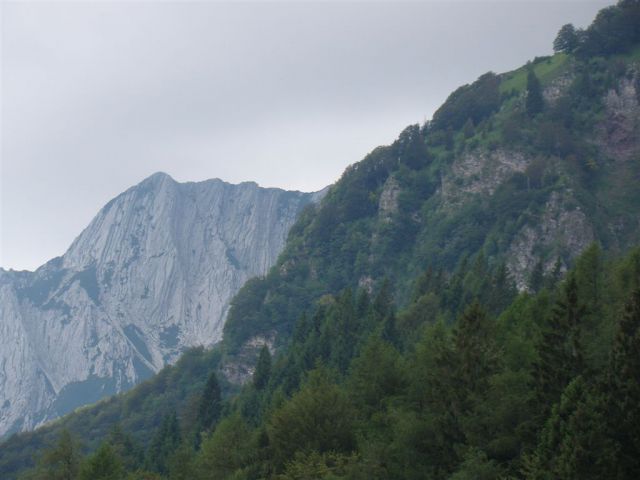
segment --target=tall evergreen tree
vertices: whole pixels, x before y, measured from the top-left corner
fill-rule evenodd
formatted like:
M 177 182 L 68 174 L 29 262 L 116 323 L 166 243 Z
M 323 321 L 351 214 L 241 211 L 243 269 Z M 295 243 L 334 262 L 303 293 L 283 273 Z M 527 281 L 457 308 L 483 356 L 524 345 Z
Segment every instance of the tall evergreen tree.
M 562 259 L 559 257 L 557 257 L 553 268 L 550 273 L 546 276 L 545 281 L 545 287 L 550 290 L 554 290 L 557 286 L 560 281 L 562 276 L 563 268 Z
M 464 312 L 459 319 L 454 334 L 454 343 L 458 364 L 458 376 L 461 388 L 458 397 L 463 398 L 469 395 L 481 394 L 487 388 L 489 377 L 498 370 L 500 360 L 494 337 L 493 324 L 485 311 L 478 302 L 473 302 Z
M 604 478 L 616 478 L 612 474 L 613 463 L 611 461 L 614 451 L 611 443 L 604 434 L 604 422 L 605 414 L 601 400 L 596 391 L 580 375 L 571 381 L 563 393 L 560 402 L 554 405 L 552 412 L 541 433 L 539 442 L 535 450 L 525 463 L 524 472 L 527 480 L 545 480 L 558 478 L 570 480 L 598 480 Z
M 261 390 L 265 388 L 269 381 L 271 373 L 271 355 L 267 345 L 264 345 L 261 350 L 258 358 L 253 376 L 253 385 L 257 390 Z
M 536 394 L 543 418 L 547 415 L 553 405 L 560 400 L 561 393 L 571 380 L 583 371 L 583 356 L 580 338 L 581 333 L 580 326 L 583 314 L 583 310 L 578 301 L 578 291 L 575 277 L 572 273 L 564 286 L 563 297 L 559 299 L 553 309 L 551 316 L 543 327 L 541 337 L 536 346 L 538 359 L 534 366 L 534 375 L 536 386 Z
M 384 318 L 394 310 L 393 303 L 393 288 L 390 281 L 386 278 L 385 278 L 373 302 L 373 309 L 376 315 L 378 321 Z
M 544 269 L 544 264 L 541 258 L 535 265 L 530 275 L 529 284 L 528 286 L 530 291 L 534 293 L 538 293 L 543 287 L 545 282 Z
M 450 330 L 440 321 L 426 328 L 424 337 L 417 345 L 409 370 L 410 382 L 408 390 L 408 400 L 416 414 L 407 418 L 406 425 L 400 424 L 396 435 L 396 448 L 405 458 L 401 463 L 415 465 L 422 471 L 423 478 L 427 474 L 434 478 L 445 478 L 453 471 L 460 460 L 460 452 L 458 448 L 466 440 L 459 419 L 464 395 L 458 379 L 458 354 L 454 347 Z
M 434 289 L 434 284 L 435 274 L 432 267 L 430 265 L 414 282 L 414 287 L 411 299 L 412 302 L 416 302 L 421 297 L 425 294 Z
M 197 423 L 200 431 L 210 431 L 219 418 L 222 410 L 222 402 L 221 391 L 217 377 L 215 372 L 211 372 L 208 378 L 200 400 L 198 411 Z
M 351 289 L 346 289 L 337 299 L 336 303 L 329 310 L 321 329 L 321 358 L 327 360 L 328 364 L 345 373 L 354 354 L 357 341 L 356 333 L 358 332 L 359 320 L 356 314 L 353 295 Z
M 531 67 L 528 72 L 527 76 L 526 95 L 526 102 L 525 106 L 527 114 L 532 117 L 543 111 L 544 106 L 544 101 L 542 93 L 542 89 L 539 80 L 534 71 L 533 67 Z
M 181 441 L 180 430 L 176 413 L 172 412 L 164 417 L 163 421 L 152 440 L 147 453 L 146 465 L 148 470 L 155 471 L 164 474 L 168 474 L 168 461 L 171 456 L 179 446 Z
M 129 434 L 124 431 L 119 423 L 116 423 L 109 433 L 108 442 L 114 451 L 115 455 L 120 459 L 125 469 L 129 471 L 132 471 L 141 466 L 144 459 L 144 452 L 141 446 Z
M 640 478 L 640 458 L 638 454 L 640 450 L 640 289 L 634 291 L 619 324 L 613 348 L 607 375 L 607 397 L 609 428 L 609 433 L 618 446 L 618 455 L 615 461 L 618 479 L 627 479 Z
M 398 351 L 388 342 L 373 333 L 366 342 L 359 356 L 351 363 L 349 379 L 349 390 L 350 396 L 359 407 L 367 414 L 371 413 L 380 409 L 384 399 L 398 394 L 404 386 L 405 380 L 400 364 Z
M 501 262 L 497 267 L 491 277 L 491 287 L 488 296 L 487 303 L 487 307 L 490 313 L 496 316 L 509 306 L 518 293 L 516 286 L 511 277 L 505 263 Z
M 602 291 L 603 286 L 602 271 L 602 251 L 597 243 L 593 243 L 583 252 L 577 260 L 575 268 L 577 287 L 587 314 L 595 314 L 599 313 L 603 294 Z

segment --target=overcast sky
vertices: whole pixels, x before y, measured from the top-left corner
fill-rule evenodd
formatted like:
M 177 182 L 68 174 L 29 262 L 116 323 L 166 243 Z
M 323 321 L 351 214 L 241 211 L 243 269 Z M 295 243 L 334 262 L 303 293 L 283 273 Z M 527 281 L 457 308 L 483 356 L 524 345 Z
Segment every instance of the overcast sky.
M 554 36 L 563 23 L 586 26 L 598 10 L 612 1 L 511 2 L 336 3 L 90 2 L 7 2 L 1 0 L 1 50 L 0 267 L 33 270 L 52 257 L 61 255 L 107 200 L 156 171 L 165 171 L 180 181 L 197 181 L 215 177 L 235 183 L 252 179 L 263 186 L 312 191 L 334 182 L 345 168 L 379 145 L 390 143 L 405 126 L 428 119 L 452 90 L 490 70 L 500 73 L 517 67 L 535 56 L 549 54 Z

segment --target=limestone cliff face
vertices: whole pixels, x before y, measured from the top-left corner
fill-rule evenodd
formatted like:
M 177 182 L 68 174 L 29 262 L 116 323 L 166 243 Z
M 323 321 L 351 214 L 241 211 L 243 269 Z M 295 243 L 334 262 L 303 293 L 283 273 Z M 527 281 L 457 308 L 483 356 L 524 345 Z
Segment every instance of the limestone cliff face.
M 597 218 L 586 212 L 581 199 L 577 197 L 570 176 L 562 173 L 561 160 L 555 159 L 547 162 L 545 170 L 550 175 L 564 175 L 566 181 L 550 193 L 543 209 L 522 211 L 503 253 L 509 272 L 519 290 L 527 290 L 530 275 L 537 263 L 542 262 L 545 273 L 551 273 L 557 261 L 561 261 L 561 267 L 564 271 L 572 260 L 593 242 L 608 244 L 613 250 L 637 243 L 638 220 L 637 212 L 631 211 L 622 216 L 608 213 Z M 632 166 L 640 151 L 640 66 L 634 65 L 629 76 L 621 80 L 602 97 L 603 117 L 595 127 L 593 138 L 585 140 L 596 145 L 599 154 L 600 168 L 607 171 L 612 185 L 620 184 L 619 178 L 637 176 L 637 167 Z M 527 179 L 534 174 L 539 157 L 529 152 L 498 148 L 492 151 L 473 151 L 457 156 L 452 163 L 450 171 L 443 175 L 440 189 L 441 207 L 444 211 L 453 212 L 467 204 L 487 201 L 502 184 L 516 174 L 524 174 Z M 548 105 L 556 101 L 569 86 L 572 76 L 570 72 L 557 79 L 544 90 L 544 97 Z M 620 198 L 614 199 L 606 192 L 598 194 L 598 204 L 602 211 L 607 211 L 610 203 L 631 198 L 632 193 L 618 189 L 616 193 Z
M 248 278 L 264 274 L 275 262 L 284 244 L 290 227 L 303 207 L 315 198 L 312 194 L 260 188 L 254 183 L 231 185 L 216 179 L 198 183 L 178 183 L 165 174 L 157 173 L 115 198 L 104 207 L 63 256 L 50 261 L 35 272 L 0 271 L 0 435 L 11 431 L 29 429 L 81 405 L 128 388 L 175 360 L 185 348 L 200 345 L 209 346 L 220 340 L 222 329 L 231 298 Z
M 640 66 L 636 66 L 633 77 L 623 79 L 616 88 L 609 91 L 603 101 L 605 107 L 604 118 L 600 123 L 598 130 L 597 144 L 610 158 L 620 161 L 628 161 L 640 154 L 640 143 L 638 139 L 640 135 Z

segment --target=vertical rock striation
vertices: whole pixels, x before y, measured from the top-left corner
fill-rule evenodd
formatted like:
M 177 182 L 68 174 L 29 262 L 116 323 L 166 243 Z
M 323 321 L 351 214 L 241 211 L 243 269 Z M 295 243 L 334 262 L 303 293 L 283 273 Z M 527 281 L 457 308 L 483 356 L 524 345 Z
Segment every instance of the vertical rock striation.
M 200 345 L 209 346 L 219 340 L 231 298 L 248 278 L 264 274 L 275 262 L 284 245 L 289 229 L 304 206 L 318 195 L 261 188 L 253 182 L 232 185 L 216 179 L 197 183 L 178 183 L 166 174 L 157 173 L 113 199 L 103 208 L 63 256 L 52 260 L 34 272 L 0 271 L 0 434 L 31 428 L 82 405 L 128 388 L 175 360 L 185 348 Z

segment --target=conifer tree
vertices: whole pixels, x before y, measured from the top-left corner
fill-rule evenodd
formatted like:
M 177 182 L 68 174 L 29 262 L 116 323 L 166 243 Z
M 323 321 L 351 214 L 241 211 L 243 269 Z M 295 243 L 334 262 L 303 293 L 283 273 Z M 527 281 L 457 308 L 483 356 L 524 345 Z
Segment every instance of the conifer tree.
M 481 394 L 486 387 L 490 376 L 497 371 L 499 364 L 499 357 L 493 334 L 492 324 L 486 312 L 478 302 L 474 302 L 465 311 L 459 319 L 454 334 L 454 343 L 458 364 L 458 372 L 461 389 L 458 397 L 463 398 L 469 394 Z
M 208 431 L 213 427 L 219 418 L 222 410 L 222 402 L 221 391 L 217 377 L 215 372 L 211 372 L 208 378 L 203 392 L 199 404 L 197 421 L 200 431 Z
M 358 318 L 356 313 L 352 291 L 347 288 L 338 298 L 336 302 L 331 308 L 321 328 L 321 353 L 320 358 L 327 360 L 329 365 L 336 368 L 341 372 L 346 372 L 350 361 L 354 354 L 356 345 L 356 338 L 355 334 L 358 330 Z
M 475 128 L 473 120 L 470 117 L 466 122 L 463 127 L 463 132 L 465 139 L 468 139 L 472 137 L 475 133 Z
M 517 294 L 517 289 L 510 275 L 505 263 L 501 262 L 495 270 L 491 278 L 491 288 L 488 295 L 487 306 L 490 313 L 494 315 L 497 315 L 503 311 L 513 300 Z
M 141 465 L 144 459 L 144 452 L 141 446 L 129 434 L 124 431 L 119 423 L 116 423 L 111 430 L 108 437 L 108 442 L 111 446 L 115 454 L 121 461 L 125 469 L 132 471 Z
M 391 282 L 386 277 L 373 301 L 373 309 L 377 317 L 377 321 L 384 319 L 387 315 L 393 311 L 393 294 Z
M 398 347 L 400 342 L 398 330 L 396 324 L 396 318 L 395 314 L 392 310 L 384 319 L 381 326 L 381 333 L 382 339 L 394 346 Z
M 165 416 L 161 425 L 152 440 L 147 455 L 146 464 L 148 469 L 164 474 L 168 473 L 168 460 L 180 444 L 181 440 L 180 430 L 176 413 L 174 412 Z
M 534 453 L 525 462 L 525 475 L 528 480 L 564 479 L 571 480 L 596 480 L 604 478 L 613 478 L 611 460 L 614 453 L 611 442 L 605 437 L 604 420 L 606 413 L 598 393 L 579 375 L 569 383 L 562 395 L 560 402 L 554 405 L 552 412 L 541 433 L 539 442 Z
M 257 390 L 261 390 L 265 388 L 269 381 L 271 373 L 271 355 L 268 347 L 264 344 L 260 352 L 253 377 L 253 385 Z
M 356 299 L 356 313 L 359 318 L 364 318 L 368 314 L 371 307 L 371 299 L 366 289 L 361 288 L 357 290 Z
M 460 459 L 459 452 L 456 447 L 463 443 L 465 439 L 459 420 L 464 394 L 458 380 L 458 354 L 453 344 L 450 331 L 441 321 L 428 327 L 422 340 L 417 344 L 413 362 L 409 370 L 410 382 L 408 392 L 408 399 L 416 413 L 414 417 L 409 417 L 409 424 L 401 427 L 397 436 L 398 450 L 409 457 L 403 462 L 420 465 L 424 471 L 423 476 L 427 473 L 426 467 L 431 472 L 441 472 L 433 478 L 444 478 L 453 471 Z
M 549 275 L 546 276 L 545 281 L 545 287 L 550 290 L 554 290 L 557 286 L 561 279 L 563 268 L 562 259 L 557 256 L 554 266 Z
M 535 265 L 531 273 L 528 286 L 530 291 L 534 293 L 538 293 L 543 287 L 545 282 L 544 269 L 544 264 L 541 258 Z
M 532 117 L 543 111 L 544 106 L 544 100 L 542 95 L 542 91 L 540 83 L 532 67 L 530 68 L 527 75 L 526 98 L 526 105 L 525 105 L 527 114 Z
M 350 397 L 368 414 L 380 408 L 382 403 L 385 398 L 398 394 L 404 386 L 403 372 L 400 367 L 398 351 L 390 344 L 374 333 L 366 342 L 359 356 L 355 358 L 351 365 L 351 370 L 349 378 L 349 387 Z
M 615 463 L 618 474 L 617 478 L 624 479 L 640 478 L 640 458 L 638 454 L 640 450 L 640 288 L 633 293 L 618 327 L 607 375 L 607 397 L 609 428 L 609 433 L 615 441 L 618 447 L 618 453 Z
M 536 346 L 538 359 L 534 366 L 534 375 L 536 386 L 536 394 L 538 403 L 541 408 L 541 414 L 545 417 L 553 405 L 560 400 L 560 396 L 567 384 L 583 370 L 583 354 L 580 340 L 581 332 L 580 328 L 583 315 L 583 310 L 578 301 L 578 290 L 575 275 L 571 274 L 564 287 L 563 298 L 559 299 L 554 307 L 551 315 L 543 328 L 541 337 Z
M 187 444 L 183 442 L 169 458 L 167 463 L 168 463 L 169 480 L 194 480 L 196 475 L 195 462 L 195 451 Z
M 602 251 L 597 243 L 593 243 L 583 252 L 577 260 L 575 269 L 577 286 L 581 296 L 582 302 L 585 308 L 585 313 L 593 314 L 598 313 L 601 305 L 602 297 Z
M 421 297 L 433 289 L 434 279 L 435 275 L 432 267 L 430 266 L 414 281 L 414 287 L 411 300 L 413 304 L 415 302 Z

